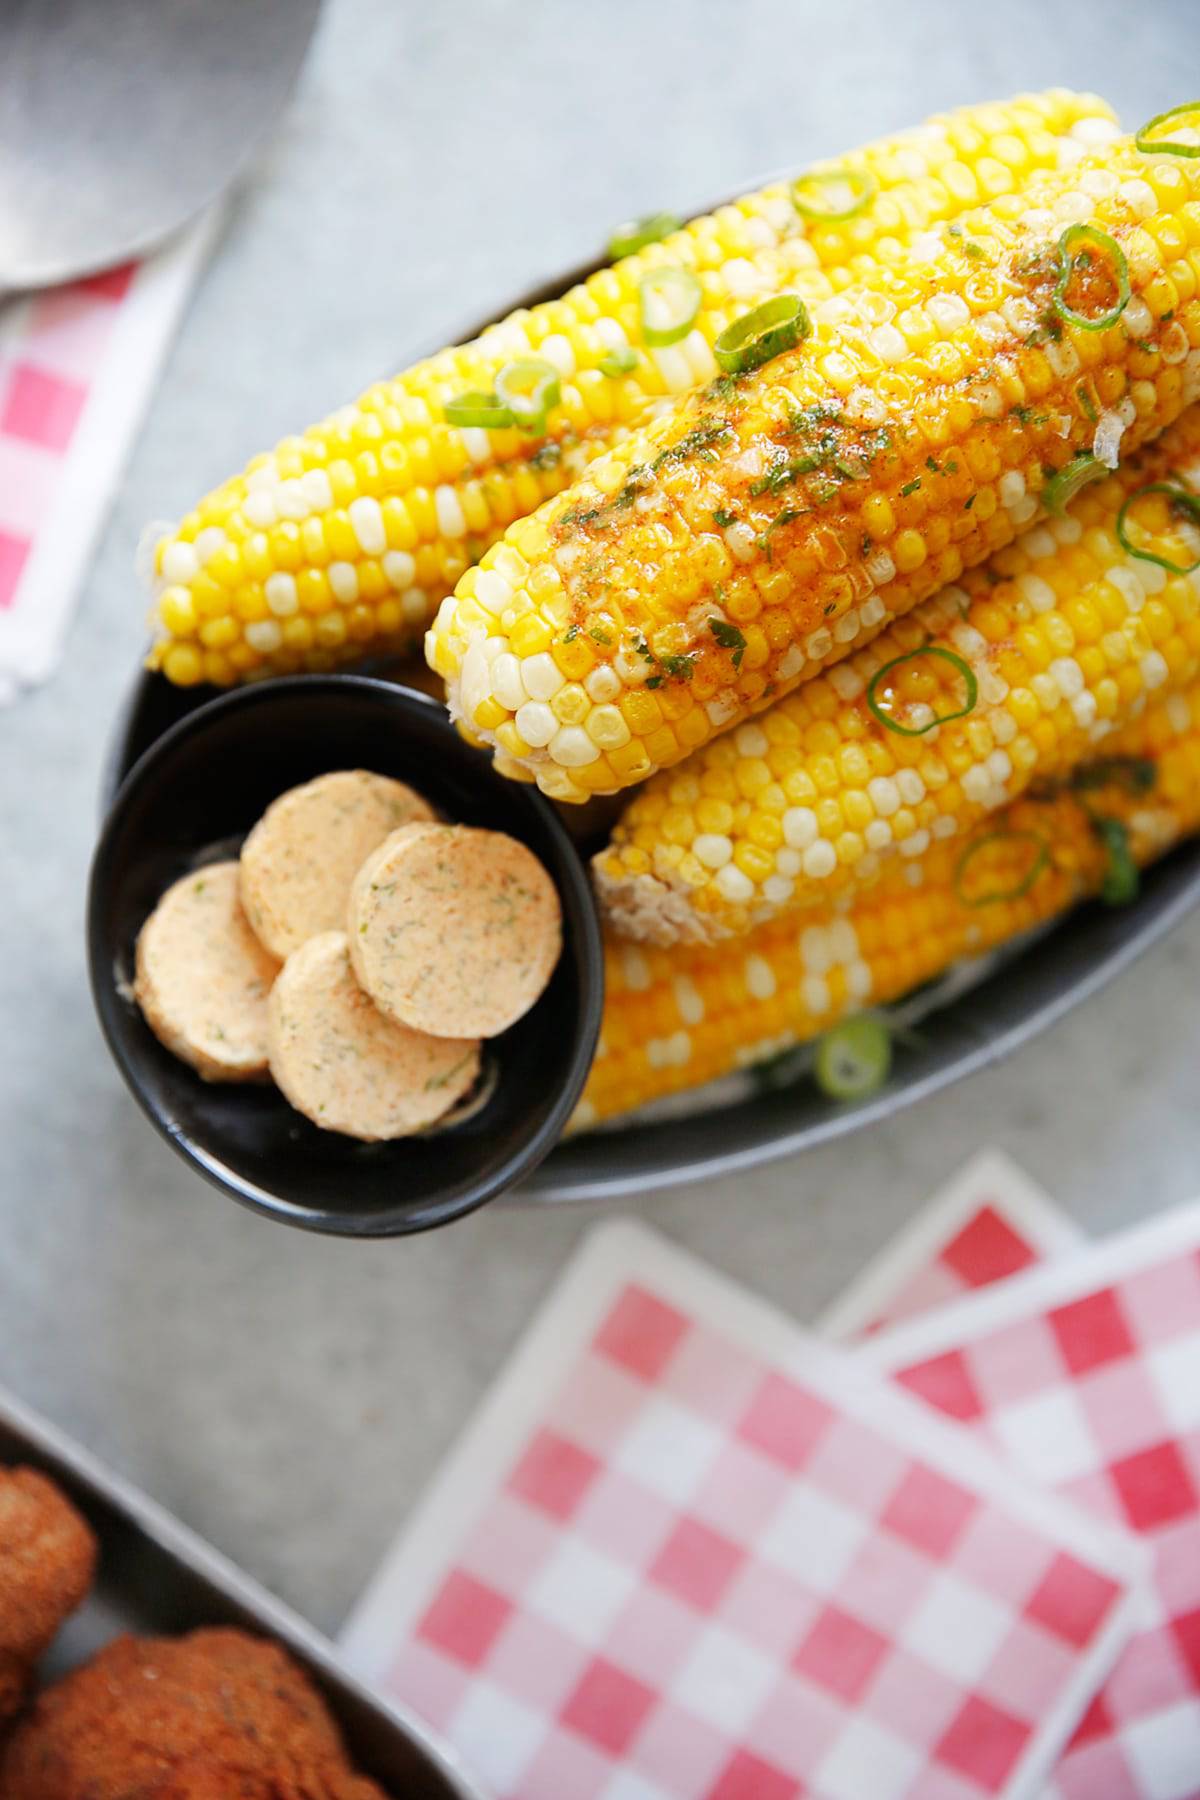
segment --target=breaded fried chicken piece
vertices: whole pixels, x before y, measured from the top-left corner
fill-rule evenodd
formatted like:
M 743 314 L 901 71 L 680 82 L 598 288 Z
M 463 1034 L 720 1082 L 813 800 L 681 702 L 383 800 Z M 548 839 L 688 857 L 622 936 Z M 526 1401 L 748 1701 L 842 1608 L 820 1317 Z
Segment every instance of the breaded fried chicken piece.
M 281 1648 L 230 1629 L 202 1630 L 175 1641 L 118 1637 L 85 1665 L 42 1694 L 0 1757 L 0 1794 L 7 1800 L 171 1800 L 385 1800 L 380 1789 L 351 1770 L 338 1730 L 312 1683 Z
M 46 1650 L 66 1617 L 81 1603 L 92 1582 L 97 1548 L 91 1530 L 53 1482 L 32 1468 L 0 1468 L 0 1731 L 24 1702 L 34 1661 Z

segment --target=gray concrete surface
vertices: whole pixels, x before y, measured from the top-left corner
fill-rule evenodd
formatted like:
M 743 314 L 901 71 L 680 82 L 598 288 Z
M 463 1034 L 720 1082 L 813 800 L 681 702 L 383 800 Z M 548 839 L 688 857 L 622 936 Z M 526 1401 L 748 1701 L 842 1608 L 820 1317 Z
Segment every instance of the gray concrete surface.
M 143 603 L 129 571 L 141 523 L 177 513 L 247 455 L 350 395 L 406 351 L 501 301 L 535 274 L 582 258 L 621 216 L 689 200 L 912 121 L 928 110 L 1052 82 L 1100 88 L 1135 122 L 1194 90 L 1200 15 L 1194 3 L 1013 0 L 997 8 L 945 0 L 913 5 L 802 0 L 597 0 L 590 5 L 510 0 L 331 0 L 297 105 L 234 213 L 185 323 L 87 582 L 66 665 L 48 686 L 0 716 L 0 1375 L 326 1628 L 332 1630 L 594 1213 L 498 1208 L 429 1239 L 369 1248 L 303 1238 L 239 1212 L 196 1180 L 150 1132 L 111 1068 L 90 1010 L 81 923 L 99 767 L 109 721 L 140 650 Z M 995 1142 L 1019 1159 L 1091 1230 L 1104 1231 L 1200 1189 L 1200 918 L 1016 1059 L 869 1135 L 737 1181 L 648 1197 L 634 1211 L 802 1317 L 811 1316 L 978 1145 Z

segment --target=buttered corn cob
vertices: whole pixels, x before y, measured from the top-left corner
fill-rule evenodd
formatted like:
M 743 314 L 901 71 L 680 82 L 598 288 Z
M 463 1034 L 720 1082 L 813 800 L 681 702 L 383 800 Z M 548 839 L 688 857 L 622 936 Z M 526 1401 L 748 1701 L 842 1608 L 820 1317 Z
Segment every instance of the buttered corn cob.
M 262 673 L 317 667 L 416 643 L 444 594 L 509 524 L 557 493 L 654 403 L 715 376 L 712 342 L 747 303 L 787 288 L 815 304 L 873 267 L 900 258 L 914 234 L 988 197 L 1009 192 L 1038 170 L 1068 164 L 1116 131 L 1105 102 L 1058 90 L 950 113 L 787 183 L 774 184 L 677 229 L 615 262 L 558 299 L 513 314 L 469 344 L 447 350 L 368 390 L 358 402 L 253 462 L 200 503 L 154 550 L 156 642 L 149 660 L 175 682 L 227 684 Z M 515 407 L 520 427 L 496 422 Z
M 746 374 L 729 374 L 599 459 L 576 485 L 512 527 L 443 605 L 426 639 L 427 654 L 468 726 L 532 771 L 546 794 L 570 801 L 632 785 L 682 757 L 842 656 L 1009 541 L 1096 463 L 1109 466 L 1168 425 L 1200 391 L 1200 160 L 1141 149 L 1125 138 L 1068 172 L 1052 173 L 917 240 L 912 263 L 891 265 L 817 308 L 810 335 Z
M 619 934 L 660 944 L 738 936 L 778 912 L 824 902 L 875 873 L 890 853 L 919 857 L 934 839 L 953 838 L 1021 793 L 1032 780 L 1055 776 L 1084 759 L 1162 684 L 1182 685 L 1200 675 L 1200 406 L 1194 405 L 1153 445 L 1116 474 L 1083 489 L 1064 515 L 1050 519 L 885 630 L 870 645 L 814 677 L 745 725 L 720 736 L 637 791 L 593 867 L 602 903 Z
M 1156 701 L 1135 726 L 1109 740 L 1105 756 L 1135 758 L 1124 768 L 1114 760 L 1088 787 L 1043 798 L 1023 797 L 964 841 L 934 843 L 922 859 L 892 863 L 876 884 L 844 905 L 827 904 L 807 915 L 775 918 L 735 944 L 655 948 L 609 942 L 606 949 L 606 1001 L 599 1049 L 573 1126 L 583 1127 L 760 1062 L 819 1035 L 851 1013 L 899 998 L 966 957 L 983 954 L 1050 920 L 1102 886 L 1111 870 L 1110 832 L 1116 830 L 1135 861 L 1145 863 L 1200 826 L 1200 684 Z M 1149 789 L 1129 774 L 1152 774 Z

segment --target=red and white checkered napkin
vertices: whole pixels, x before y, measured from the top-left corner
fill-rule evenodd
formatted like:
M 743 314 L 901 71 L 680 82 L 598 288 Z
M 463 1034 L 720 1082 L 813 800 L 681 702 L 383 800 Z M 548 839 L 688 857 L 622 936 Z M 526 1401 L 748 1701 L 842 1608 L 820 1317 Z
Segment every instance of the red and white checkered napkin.
M 560 1285 L 351 1620 L 343 1640 L 354 1663 L 441 1729 L 496 1796 L 525 1800 L 902 1800 L 965 1800 L 1034 1793 L 1128 1635 L 1143 1596 L 1134 1546 L 1005 1470 L 979 1443 L 642 1228 L 621 1224 L 595 1232 Z
M 1196 1800 L 1200 1793 L 1200 1206 L 1192 1206 L 870 1340 L 859 1353 L 910 1391 L 999 1449 L 1010 1464 L 1104 1521 L 1140 1533 L 1153 1555 L 1154 1589 L 1135 1635 L 1056 1770 L 1050 1791 L 1064 1800 Z
M 213 238 L 218 217 L 213 211 L 149 260 L 0 305 L 0 704 L 12 698 L 21 686 L 45 679 L 59 659 L 82 572 L 181 310 Z
M 940 1191 L 822 1317 L 818 1328 L 831 1338 L 846 1341 L 874 1333 L 1029 1268 L 1078 1245 L 1083 1240 L 1077 1228 L 1015 1163 L 994 1148 L 980 1152 Z

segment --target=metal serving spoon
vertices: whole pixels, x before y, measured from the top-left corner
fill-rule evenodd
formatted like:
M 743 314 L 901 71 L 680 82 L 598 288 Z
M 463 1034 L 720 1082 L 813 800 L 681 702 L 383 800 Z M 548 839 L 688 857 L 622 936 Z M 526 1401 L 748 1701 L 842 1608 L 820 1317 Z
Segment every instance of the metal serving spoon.
M 0 0 L 0 296 L 68 280 L 142 253 L 196 214 L 233 180 L 275 121 L 297 77 L 319 10 L 319 0 Z

